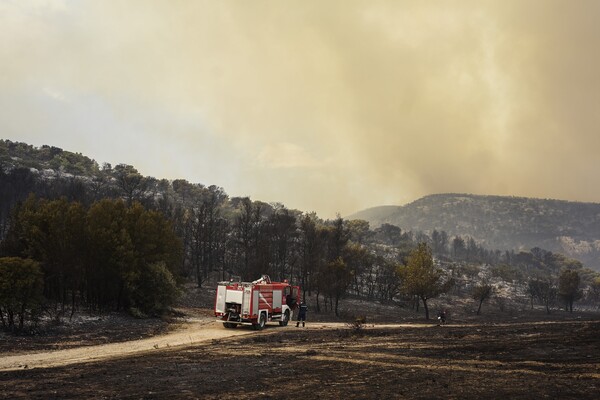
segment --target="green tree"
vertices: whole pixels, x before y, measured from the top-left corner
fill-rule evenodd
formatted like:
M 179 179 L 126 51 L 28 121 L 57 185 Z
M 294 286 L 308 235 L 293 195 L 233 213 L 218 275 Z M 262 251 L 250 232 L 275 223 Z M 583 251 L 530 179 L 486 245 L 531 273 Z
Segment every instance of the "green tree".
M 466 255 L 466 244 L 463 238 L 459 236 L 457 236 L 453 239 L 452 244 L 453 254 L 454 258 L 459 259 L 464 259 Z
M 379 298 L 384 301 L 391 301 L 399 293 L 402 288 L 402 268 L 396 263 L 382 256 L 378 256 L 375 261 L 373 274 L 369 274 L 374 277 L 373 285 L 376 287 L 379 294 Z
M 557 300 L 558 291 L 556 287 L 550 280 L 544 279 L 533 279 L 528 282 L 528 293 L 531 298 L 531 306 L 533 310 L 533 301 L 538 300 L 545 306 L 547 314 L 550 314 L 550 307 L 555 304 L 556 298 Z
M 369 240 L 373 233 L 369 227 L 369 222 L 364 220 L 354 219 L 356 220 L 352 220 L 346 221 L 346 227 L 350 235 L 350 240 L 361 245 L 365 245 Z
M 323 270 L 319 282 L 325 295 L 329 296 L 329 298 L 334 300 L 335 304 L 334 308 L 336 316 L 339 316 L 339 301 L 346 293 L 348 288 L 352 281 L 353 273 L 341 257 L 339 257 L 326 265 Z
M 434 229 L 431 236 L 432 246 L 433 253 L 436 254 L 443 255 L 447 253 L 448 240 L 448 236 L 446 232 L 442 230 L 441 232 Z
M 134 280 L 128 283 L 131 296 L 131 308 L 136 309 L 147 315 L 160 315 L 170 307 L 179 295 L 180 293 L 175 280 L 172 274 L 163 261 L 154 263 L 143 266 Z
M 147 210 L 139 203 L 136 202 L 126 210 L 127 232 L 133 248 L 133 257 L 136 270 L 144 266 L 159 262 L 163 262 L 174 276 L 178 276 L 181 253 L 181 241 L 175 234 L 171 224 L 161 213 L 151 210 Z
M 83 274 L 83 266 L 85 262 L 85 237 L 84 233 L 85 219 L 85 210 L 81 204 L 76 202 L 69 202 L 64 198 L 50 201 L 36 198 L 32 194 L 18 211 L 14 223 L 22 244 L 21 255 L 35 259 L 41 262 L 41 266 L 44 273 L 44 294 L 48 299 L 61 303 L 63 312 L 66 304 L 69 300 L 74 310 L 76 294 L 82 284 Z
M 43 298 L 43 275 L 39 263 L 33 260 L 14 257 L 0 258 L 0 319 L 3 327 L 6 329 L 22 331 L 28 318 L 34 319 L 41 305 Z
M 303 298 L 306 298 L 307 293 L 313 289 L 312 281 L 315 271 L 318 271 L 322 262 L 324 249 L 323 241 L 320 240 L 320 235 L 316 214 L 311 214 L 307 213 L 300 219 L 298 241 L 299 273 L 299 279 L 303 292 Z
M 181 249 L 181 241 L 176 236 L 171 225 L 160 213 L 146 209 L 137 202 L 127 208 L 122 200 L 104 200 L 93 205 L 88 212 L 89 260 L 88 283 L 91 296 L 100 306 L 112 304 L 118 309 L 131 307 L 140 303 L 139 299 L 146 297 L 136 291 L 148 286 L 143 282 L 147 278 L 153 281 L 166 283 L 165 291 L 170 291 L 167 278 L 158 281 L 154 278 L 157 267 L 149 267 L 155 264 L 167 269 L 172 279 L 177 273 L 180 265 Z M 154 307 L 141 306 L 143 309 L 152 311 Z M 158 297 L 161 290 L 157 289 L 153 293 Z M 141 304 L 149 304 L 146 300 Z
M 88 300 L 91 306 L 106 307 L 121 309 L 126 306 L 126 282 L 135 278 L 135 265 L 133 244 L 128 233 L 127 210 L 124 201 L 105 199 L 93 204 L 87 214 L 87 233 L 89 240 L 89 258 L 86 268 Z
M 399 227 L 387 223 L 383 223 L 382 225 L 374 230 L 374 235 L 375 239 L 382 243 L 394 246 L 398 246 L 402 239 L 402 231 Z
M 120 164 L 114 167 L 113 172 L 117 185 L 126 199 L 128 205 L 132 205 L 134 200 L 141 200 L 147 188 L 147 179 L 142 176 L 133 166 L 125 164 Z
M 580 298 L 581 294 L 579 290 L 580 278 L 578 272 L 570 269 L 566 269 L 561 272 L 559 279 L 559 287 L 558 291 L 559 295 L 563 300 L 565 304 L 566 311 L 573 312 L 573 302 Z
M 344 249 L 343 255 L 343 259 L 352 273 L 354 290 L 358 296 L 361 294 L 361 288 L 365 285 L 362 285 L 361 277 L 365 276 L 365 271 L 369 270 L 370 266 L 373 262 L 373 258 L 365 246 L 359 244 L 354 242 L 349 242 Z
M 259 222 L 255 218 L 256 214 L 251 200 L 246 197 L 240 200 L 239 208 L 233 224 L 232 241 L 232 257 L 237 268 L 235 269 L 240 273 L 242 280 L 246 280 L 257 279 L 253 277 L 255 272 L 252 268 L 254 264 L 253 244 L 256 227 Z
M 271 232 L 271 237 L 272 261 L 274 265 L 274 271 L 277 275 L 277 279 L 281 281 L 291 276 L 292 268 L 295 263 L 295 253 L 294 244 L 296 243 L 298 235 L 297 226 L 297 220 L 294 214 L 289 210 L 282 206 L 278 205 L 274 213 L 270 216 L 269 221 Z
M 343 257 L 350 237 L 350 234 L 343 219 L 338 215 L 336 219 L 332 221 L 328 221 L 325 226 L 318 230 L 320 239 L 325 245 L 321 261 L 317 267 L 319 268 L 316 272 L 318 283 L 315 287 L 317 291 L 316 295 L 317 299 L 317 311 L 320 311 L 319 296 L 322 292 L 325 296 L 325 307 L 328 300 L 333 309 L 333 299 L 336 299 L 336 310 L 339 299 L 346 291 L 350 282 L 346 282 L 345 278 L 352 276 L 347 264 Z M 337 274 L 341 280 L 340 282 L 335 282 Z
M 486 282 L 474 286 L 472 293 L 472 298 L 478 301 L 478 308 L 476 314 L 480 315 L 481 310 L 483 302 L 492 296 L 494 287 L 490 284 Z
M 348 242 L 350 238 L 350 233 L 346 226 L 342 217 L 338 215 L 336 219 L 330 224 L 328 231 L 328 235 L 327 245 L 328 253 L 327 258 L 328 262 L 334 261 L 340 257 L 342 257 L 344 249 Z
M 590 286 L 590 294 L 591 300 L 600 306 L 600 277 L 595 277 Z
M 429 319 L 429 311 L 427 303 L 429 299 L 434 298 L 447 291 L 450 284 L 443 284 L 441 271 L 435 267 L 432 256 L 431 250 L 426 243 L 421 243 L 409 254 L 407 266 L 401 268 L 401 274 L 403 281 L 403 290 L 407 295 L 417 296 L 422 301 L 425 311 L 426 319 Z

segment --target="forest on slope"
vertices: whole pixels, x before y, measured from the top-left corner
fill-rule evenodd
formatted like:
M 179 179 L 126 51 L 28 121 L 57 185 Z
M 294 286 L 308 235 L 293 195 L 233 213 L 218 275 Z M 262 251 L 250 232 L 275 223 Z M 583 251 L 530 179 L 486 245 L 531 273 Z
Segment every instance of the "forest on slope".
M 429 247 L 444 281 L 454 283 L 454 294 L 469 298 L 472 288 L 489 284 L 491 277 L 513 282 L 524 292 L 531 286 L 531 298 L 541 300 L 543 296 L 535 294 L 530 283 L 541 282 L 555 294 L 559 276 L 566 270 L 577 272 L 578 298 L 591 304 L 600 299 L 600 279 L 577 260 L 538 247 L 516 251 L 486 247 L 470 236 L 453 235 L 442 229 L 423 232 L 385 223 L 375 227 L 360 219 L 323 220 L 314 214 L 288 209 L 283 204 L 254 201 L 246 197 L 229 197 L 221 187 L 189 182 L 183 179 L 169 180 L 143 176 L 131 164 L 101 165 L 83 155 L 48 146 L 38 148 L 22 143 L 0 140 L 0 256 L 6 265 L 2 272 L 10 273 L 21 260 L 33 259 L 36 263 L 20 262 L 38 278 L 45 299 L 60 309 L 121 310 L 145 314 L 157 312 L 166 307 L 175 294 L 174 283 L 193 280 L 200 286 L 208 280 L 225 279 L 236 276 L 249 281 L 268 273 L 274 280 L 289 279 L 317 297 L 316 309 L 336 310 L 339 299 L 349 294 L 372 300 L 397 301 L 415 305 L 414 296 L 404 290 L 401 270 L 420 243 Z M 160 291 L 173 293 L 157 304 L 152 294 Z M 3 288 L 1 296 L 11 291 Z
M 436 229 L 445 231 L 452 235 L 459 235 L 472 237 L 479 243 L 487 247 L 514 250 L 528 249 L 538 247 L 565 254 L 580 260 L 589 267 L 600 270 L 600 204 L 545 199 L 499 196 L 487 196 L 463 194 L 437 194 L 424 197 L 404 206 L 390 206 L 376 207 L 356 213 L 348 217 L 367 220 L 374 227 L 386 223 L 402 227 L 408 230 L 430 232 Z

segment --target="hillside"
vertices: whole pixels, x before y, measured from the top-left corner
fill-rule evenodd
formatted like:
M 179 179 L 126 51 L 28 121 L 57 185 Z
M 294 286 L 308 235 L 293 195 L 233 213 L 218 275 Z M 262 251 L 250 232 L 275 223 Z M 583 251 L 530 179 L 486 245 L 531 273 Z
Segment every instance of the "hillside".
M 536 247 L 564 254 L 581 261 L 587 266 L 600 271 L 600 204 L 495 196 L 479 196 L 463 194 L 440 194 L 427 196 L 405 206 L 384 206 L 367 209 L 346 218 L 369 220 L 372 230 L 384 223 L 395 225 L 406 231 L 421 231 L 429 234 L 435 229 L 452 235 L 471 236 L 482 246 L 491 250 L 529 249 Z M 12 208 L 31 193 L 48 198 L 66 197 L 70 201 L 77 201 L 88 205 L 102 198 L 122 198 L 131 201 L 136 200 L 148 207 L 166 212 L 168 218 L 179 221 L 180 232 L 185 232 L 184 223 L 178 219 L 177 209 L 184 207 L 192 209 L 212 198 L 219 204 L 215 210 L 231 224 L 243 203 L 242 198 L 229 198 L 222 188 L 190 183 L 182 179 L 171 181 L 141 176 L 133 166 L 122 164 L 113 167 L 109 164 L 101 165 L 84 155 L 49 146 L 36 147 L 23 143 L 0 140 L 0 242 L 6 235 Z M 257 202 L 256 206 L 266 219 L 272 216 L 276 209 L 267 203 Z M 296 217 L 302 213 L 297 210 L 287 210 Z M 390 238 L 379 238 L 388 243 Z
M 539 247 L 553 251 L 560 252 L 579 259 L 591 268 L 600 269 L 600 204 L 529 198 L 498 196 L 484 196 L 464 194 L 437 194 L 424 197 L 404 206 L 387 206 L 371 208 L 351 215 L 347 219 L 365 219 L 373 228 L 384 223 L 395 225 L 405 230 L 430 232 L 436 229 L 445 231 L 450 235 L 470 236 L 488 248 L 499 249 L 515 249 Z

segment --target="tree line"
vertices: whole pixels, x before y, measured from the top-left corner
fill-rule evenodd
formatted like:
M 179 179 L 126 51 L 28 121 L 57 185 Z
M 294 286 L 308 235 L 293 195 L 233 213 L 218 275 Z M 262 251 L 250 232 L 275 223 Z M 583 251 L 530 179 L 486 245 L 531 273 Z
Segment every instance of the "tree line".
M 339 300 L 348 294 L 384 301 L 403 299 L 417 308 L 421 302 L 428 314 L 426 300 L 449 289 L 449 282 L 459 282 L 448 270 L 457 271 L 470 265 L 485 264 L 493 266 L 494 274 L 525 283 L 529 276 L 544 276 L 570 267 L 586 279 L 581 263 L 537 248 L 527 252 L 488 250 L 470 237 L 451 236 L 442 230 L 434 230 L 430 233 L 405 231 L 388 223 L 372 229 L 366 221 L 342 219 L 322 220 L 315 214 L 288 209 L 283 204 L 270 204 L 243 197 L 229 197 L 222 188 L 191 183 L 181 179 L 171 181 L 142 176 L 133 166 L 105 164 L 86 176 L 61 175 L 60 171 L 48 172 L 44 175 L 26 168 L 0 166 L 0 255 L 30 258 L 39 262 L 43 278 L 44 296 L 64 308 L 73 309 L 80 305 L 93 309 L 138 309 L 151 313 L 160 306 L 146 307 L 140 277 L 162 275 L 162 280 L 193 280 L 201 287 L 207 280 L 226 279 L 236 276 L 249 281 L 267 273 L 277 280 L 288 279 L 301 285 L 306 294 L 317 296 L 316 308 L 338 312 Z M 427 252 L 435 260 L 431 277 L 437 278 L 430 294 L 416 290 L 406 269 L 415 251 Z
M 4 327 L 15 329 L 14 313 L 19 315 L 19 326 L 21 330 L 25 312 L 33 315 L 40 304 L 39 299 L 44 299 L 62 312 L 68 309 L 72 313 L 81 306 L 93 311 L 128 310 L 142 314 L 152 314 L 159 313 L 171 304 L 177 293 L 176 281 L 180 276 L 181 243 L 168 220 L 159 212 L 146 209 L 137 202 L 128 207 L 122 200 L 106 199 L 94 203 L 89 207 L 65 199 L 49 200 L 36 197 L 32 195 L 15 209 L 7 235 L 1 244 L 0 273 L 0 283 L 3 289 L 0 304 L 0 313 Z M 28 292 L 12 290 L 11 287 L 30 287 Z M 30 271 L 18 274 L 14 271 Z

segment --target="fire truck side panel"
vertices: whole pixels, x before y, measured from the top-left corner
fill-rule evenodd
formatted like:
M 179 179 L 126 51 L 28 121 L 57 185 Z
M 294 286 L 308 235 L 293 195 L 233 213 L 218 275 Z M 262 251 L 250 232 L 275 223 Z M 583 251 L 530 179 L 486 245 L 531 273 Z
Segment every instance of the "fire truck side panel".
M 217 294 L 215 304 L 215 311 L 219 313 L 223 313 L 225 312 L 226 302 L 226 298 L 227 290 L 226 286 L 220 285 L 219 285 L 217 289 Z
M 226 301 L 226 303 L 229 303 L 242 304 L 243 298 L 243 291 L 239 290 L 233 290 L 229 289 L 231 290 L 227 290 Z
M 280 312 L 282 305 L 282 290 L 273 290 L 273 309 L 278 311 L 279 312 Z
M 259 309 L 267 309 L 271 314 L 272 312 L 273 292 L 272 288 L 263 286 L 261 286 L 258 291 L 259 293 L 260 302 Z
M 252 301 L 251 303 L 252 296 L 252 288 L 250 287 L 245 287 L 244 290 L 244 296 L 242 304 L 242 314 L 245 315 L 251 315 L 252 313 Z
M 258 290 L 253 290 L 252 293 L 252 301 L 251 314 L 254 318 L 258 317 L 259 313 L 260 306 L 259 299 L 259 294 L 260 294 Z

